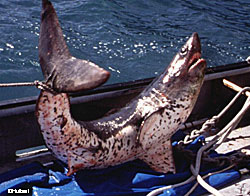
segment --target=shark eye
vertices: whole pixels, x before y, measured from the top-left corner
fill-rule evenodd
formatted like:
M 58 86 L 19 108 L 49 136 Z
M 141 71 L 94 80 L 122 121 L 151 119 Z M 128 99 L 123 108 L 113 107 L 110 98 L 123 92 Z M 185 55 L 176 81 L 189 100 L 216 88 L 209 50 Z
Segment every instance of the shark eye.
M 182 47 L 180 51 L 180 54 L 183 56 L 187 54 L 187 48 L 186 47 Z

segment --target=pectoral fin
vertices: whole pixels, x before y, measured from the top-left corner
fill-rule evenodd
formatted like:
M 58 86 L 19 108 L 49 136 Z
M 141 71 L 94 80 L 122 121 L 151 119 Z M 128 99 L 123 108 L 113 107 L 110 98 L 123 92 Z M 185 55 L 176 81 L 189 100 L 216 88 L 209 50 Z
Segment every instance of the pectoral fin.
M 155 141 L 159 141 L 159 138 L 163 136 L 163 134 L 165 127 L 162 126 L 162 123 L 160 119 L 162 119 L 163 108 L 160 108 L 160 109 L 154 112 L 153 112 L 146 117 L 145 118 L 141 124 L 138 136 L 138 141 L 144 150 L 148 150 L 153 145 Z
M 143 123 L 141 125 L 140 133 L 138 139 L 139 145 L 143 148 L 144 152 L 139 158 L 140 159 L 147 163 L 150 167 L 156 171 L 164 173 L 171 172 L 175 173 L 175 167 L 171 142 L 172 133 L 167 122 L 166 116 L 164 116 L 164 109 L 162 108 L 155 112 L 151 113 L 148 117 L 144 119 Z

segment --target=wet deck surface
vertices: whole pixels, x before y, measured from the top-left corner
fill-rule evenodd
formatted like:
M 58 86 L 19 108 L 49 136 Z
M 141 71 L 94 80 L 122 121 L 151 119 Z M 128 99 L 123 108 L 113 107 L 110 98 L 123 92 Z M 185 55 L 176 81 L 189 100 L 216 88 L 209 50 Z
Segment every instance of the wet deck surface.
M 250 158 L 250 126 L 248 126 L 243 128 L 239 128 L 235 130 L 231 133 L 226 141 L 220 146 L 215 150 L 219 153 L 226 153 L 235 150 L 237 150 L 249 156 L 249 160 Z M 226 196 L 241 196 L 250 195 L 250 175 L 249 173 L 247 174 L 242 176 L 240 180 L 237 182 L 220 190 L 220 193 Z

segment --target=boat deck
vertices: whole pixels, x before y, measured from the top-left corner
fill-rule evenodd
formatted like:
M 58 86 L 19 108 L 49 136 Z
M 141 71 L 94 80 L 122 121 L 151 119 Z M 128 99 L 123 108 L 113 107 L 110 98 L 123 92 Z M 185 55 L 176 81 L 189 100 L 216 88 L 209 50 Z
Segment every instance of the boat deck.
M 219 153 L 225 153 L 230 152 L 236 150 L 249 156 L 250 156 L 250 125 L 248 126 L 242 127 L 235 130 L 231 132 L 231 133 L 228 137 L 225 142 L 223 142 L 221 146 L 220 146 L 215 150 Z M 250 173 L 243 175 L 238 182 L 235 183 L 220 190 L 221 195 L 235 195 L 239 196 L 250 195 Z

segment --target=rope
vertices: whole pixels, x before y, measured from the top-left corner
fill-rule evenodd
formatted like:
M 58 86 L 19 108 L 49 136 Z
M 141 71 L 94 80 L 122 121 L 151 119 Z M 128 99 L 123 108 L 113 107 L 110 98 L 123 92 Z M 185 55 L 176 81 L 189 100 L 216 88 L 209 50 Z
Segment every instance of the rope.
M 220 173 L 221 173 L 230 169 L 234 167 L 236 165 L 234 164 L 231 165 L 221 170 L 215 172 L 209 173 L 201 178 L 203 179 L 203 180 L 210 176 Z M 189 196 L 195 189 L 199 184 L 199 182 L 194 183 L 196 184 L 183 196 Z M 216 191 L 212 194 L 217 194 L 217 189 Z M 212 187 L 211 192 L 213 188 L 214 187 Z M 210 189 L 210 187 L 207 188 Z M 221 195 L 220 192 L 219 194 Z
M 222 138 L 217 142 L 215 143 L 219 143 L 213 147 L 213 149 L 217 148 L 226 138 L 230 133 L 238 124 L 244 115 L 246 111 L 250 108 L 250 98 L 249 96 L 241 110 L 239 112 L 231 121 L 232 122 L 229 122 L 227 126 L 222 129 L 212 140 L 216 139 L 220 137 Z
M 196 176 L 197 182 L 204 188 L 212 194 L 216 196 L 223 196 L 219 191 L 214 188 L 204 181 L 204 180 L 199 174 L 197 175 L 195 170 L 194 169 L 192 164 L 190 168 L 193 175 Z
M 56 91 L 55 91 L 48 85 L 43 82 L 36 80 L 33 82 L 28 82 L 12 83 L 0 83 L 0 87 L 13 87 L 28 86 L 34 86 L 38 88 L 39 89 L 51 92 L 53 94 L 57 94 Z
M 246 93 L 246 92 L 250 91 L 250 87 L 245 87 L 245 88 L 240 90 L 236 95 L 230 102 L 218 115 L 214 116 L 210 119 L 209 119 L 202 125 L 201 129 L 198 130 L 196 129 L 191 132 L 190 135 L 185 136 L 184 140 L 181 140 L 177 143 L 179 144 L 183 143 L 184 144 L 188 144 L 193 142 L 195 138 L 196 138 L 202 134 L 206 133 L 207 135 L 209 131 L 210 133 L 211 131 L 211 130 L 215 129 L 216 124 L 222 117 L 232 106 L 238 99 L 241 95 L 242 94 Z M 236 118 L 240 121 L 243 116 L 244 115 L 240 116 L 242 117 Z M 239 123 L 235 123 L 236 125 Z M 222 132 L 224 133 L 224 129 Z
M 218 147 L 225 139 L 229 134 L 238 124 L 247 110 L 250 108 L 250 97 L 248 97 L 244 104 L 242 108 L 234 118 L 219 132 L 207 143 L 201 147 L 197 153 L 195 164 L 195 169 L 191 163 L 190 169 L 193 175 L 188 179 L 184 182 L 159 188 L 149 193 L 147 196 L 154 196 L 160 194 L 165 190 L 169 189 L 170 188 L 174 188 L 188 183 L 196 179 L 199 184 L 205 188 L 209 192 L 217 196 L 221 196 L 221 194 L 215 189 L 209 185 L 203 180 L 199 174 L 201 163 L 202 155 L 207 149 L 212 150 Z M 193 141 L 193 138 L 196 138 L 197 135 L 210 131 L 213 127 L 215 127 L 216 122 L 227 112 L 240 96 L 243 93 L 250 90 L 250 87 L 246 87 L 237 93 L 236 95 L 230 102 L 218 115 L 213 117 L 205 122 L 200 130 L 194 130 L 190 135 L 182 141 L 179 143 L 189 143 Z M 192 191 L 196 188 L 191 188 L 189 192 L 185 195 L 188 195 L 192 193 Z
M 213 139 L 213 140 L 208 143 L 200 148 L 197 154 L 194 173 L 198 182 L 200 183 L 201 181 L 199 175 L 201 160 L 202 155 L 204 151 L 208 149 L 219 141 L 220 138 L 223 134 L 224 133 L 227 135 L 235 128 L 244 114 L 250 106 L 250 98 L 248 98 L 245 103 L 243 107 L 237 115 L 220 131 Z M 240 93 L 245 92 L 245 91 L 250 89 L 250 88 L 244 88 L 243 90 L 239 92 L 236 96 Z M 222 143 L 219 143 L 219 145 L 216 145 L 211 149 L 210 150 L 214 149 L 219 146 Z M 214 193 L 211 189 L 207 189 L 210 193 L 214 194 Z M 202 182 L 203 185 L 206 182 Z M 224 111 L 225 110 L 221 111 L 224 112 Z M 192 165 L 191 166 L 192 168 Z M 191 170 L 192 172 L 192 169 Z M 213 192 L 210 192 L 211 191 Z
M 11 87 L 26 86 L 36 86 L 39 81 L 33 81 L 35 82 L 30 82 L 16 83 L 2 83 L 1 82 L 0 87 Z
M 192 176 L 186 180 L 185 181 L 174 185 L 170 185 L 156 189 L 147 194 L 147 196 L 155 196 L 160 194 L 164 191 L 171 188 L 176 188 L 178 187 L 186 184 L 192 182 L 195 178 L 196 177 Z
M 246 60 L 249 65 L 250 63 L 250 56 L 248 56 Z

